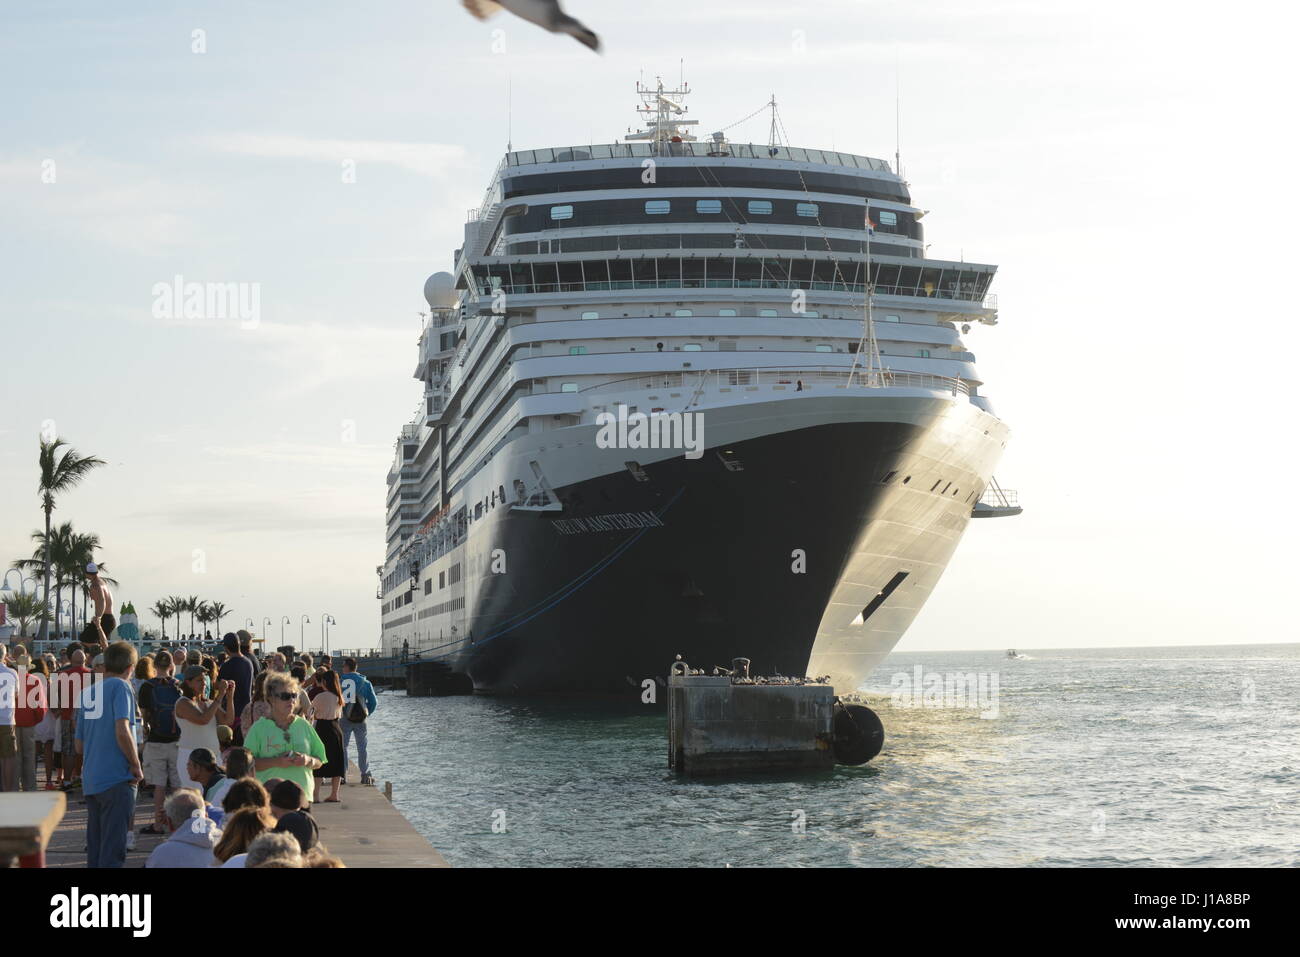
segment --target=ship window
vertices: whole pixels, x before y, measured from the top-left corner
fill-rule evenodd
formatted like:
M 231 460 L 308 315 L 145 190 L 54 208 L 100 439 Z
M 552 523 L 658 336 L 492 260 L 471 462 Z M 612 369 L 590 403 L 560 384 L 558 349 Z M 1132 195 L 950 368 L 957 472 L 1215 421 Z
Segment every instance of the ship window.
M 827 353 L 833 351 L 833 347 L 828 344 L 817 344 L 814 351 Z
M 897 315 L 888 314 L 883 317 L 884 321 L 893 322 L 900 322 L 900 317 Z
M 585 320 L 592 319 L 599 319 L 599 312 L 595 311 L 586 311 L 581 314 L 581 319 Z
M 818 215 L 818 205 L 813 203 L 796 203 L 796 214 L 801 217 L 816 218 Z
M 888 484 L 897 473 L 896 471 L 889 471 L 881 480 L 881 484 Z
M 721 201 L 716 199 L 705 199 L 696 201 L 696 214 L 716 214 L 721 213 Z
M 439 589 L 445 588 L 446 582 L 446 571 L 439 572 Z
M 551 207 L 550 212 L 550 218 L 554 221 L 571 219 L 573 216 L 573 206 L 571 205 L 560 205 Z
M 652 200 L 645 203 L 645 213 L 648 215 L 667 215 L 670 210 L 670 202 L 667 200 Z
M 676 309 L 673 314 L 676 317 L 689 317 L 693 316 L 693 310 L 687 309 Z
M 902 484 L 908 484 L 910 481 L 911 476 L 909 475 L 904 478 Z
M 762 309 L 758 312 L 760 317 L 777 317 L 779 313 L 775 310 L 771 309 Z
M 720 316 L 726 316 L 733 317 L 737 316 L 737 310 L 726 308 L 722 308 L 724 309 L 719 309 L 718 314 Z
M 940 479 L 935 482 L 930 491 L 933 493 L 943 479 Z
M 749 200 L 747 206 L 748 213 L 752 215 L 771 215 L 773 210 L 771 201 L 761 200 Z
M 888 598 L 908 576 L 908 572 L 903 571 L 895 574 L 878 594 L 861 612 L 862 624 L 866 621 Z
M 569 355 L 582 355 L 587 353 L 587 348 L 584 346 L 571 346 L 569 349 Z
M 475 506 L 474 518 L 477 520 L 481 518 L 483 513 L 483 502 L 477 502 Z
M 566 393 L 576 393 L 578 390 L 578 385 L 574 382 L 566 382 L 561 385 L 561 392 Z
M 924 349 L 918 349 L 917 352 L 918 357 L 927 358 L 931 356 L 930 350 Z
M 504 485 L 500 485 L 498 490 L 499 498 L 503 505 L 505 503 L 506 497 Z
M 807 318 L 820 318 L 820 313 L 816 311 L 807 311 L 807 310 L 802 313 L 802 315 Z
M 945 485 L 943 491 L 939 494 L 946 494 L 952 483 L 950 482 Z
M 687 343 L 682 346 L 682 351 L 693 352 L 698 352 L 702 350 L 702 346 L 698 343 Z
M 431 593 L 432 587 L 432 579 L 426 579 L 424 583 L 424 594 L 427 595 Z
M 882 225 L 897 225 L 897 216 L 896 212 L 888 210 L 879 210 L 879 223 Z

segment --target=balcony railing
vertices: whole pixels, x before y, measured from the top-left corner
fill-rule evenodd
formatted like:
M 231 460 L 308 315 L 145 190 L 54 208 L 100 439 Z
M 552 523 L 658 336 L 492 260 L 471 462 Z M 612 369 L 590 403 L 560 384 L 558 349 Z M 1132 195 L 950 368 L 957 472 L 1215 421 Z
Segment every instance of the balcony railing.
M 592 144 L 509 152 L 505 158 L 505 165 L 512 166 L 658 156 L 707 157 L 731 157 L 809 163 L 869 170 L 879 172 L 891 172 L 890 164 L 885 160 L 835 151 L 783 146 L 771 147 L 765 144 L 717 143 L 709 141 L 664 144 L 642 143 Z
M 700 392 L 712 390 L 753 389 L 770 389 L 774 391 L 823 391 L 829 389 L 917 388 L 969 396 L 969 386 L 959 378 L 914 372 L 878 370 L 871 376 L 862 365 L 853 370 L 840 366 L 795 369 L 739 368 L 676 373 L 645 374 L 594 385 L 580 391 L 584 396 L 610 392 L 643 391 L 680 388 Z
M 638 289 L 768 289 L 840 292 L 858 295 L 865 295 L 865 285 L 858 283 L 813 282 L 793 280 L 664 279 L 659 280 L 568 282 L 516 284 L 503 284 L 486 288 L 483 294 L 488 295 L 500 289 L 510 296 L 540 294 L 596 292 Z M 873 290 L 875 295 L 903 296 L 979 303 L 987 308 L 996 308 L 996 300 L 992 306 L 985 305 L 986 296 L 982 290 L 953 287 L 935 287 L 928 290 L 924 287 L 876 285 Z

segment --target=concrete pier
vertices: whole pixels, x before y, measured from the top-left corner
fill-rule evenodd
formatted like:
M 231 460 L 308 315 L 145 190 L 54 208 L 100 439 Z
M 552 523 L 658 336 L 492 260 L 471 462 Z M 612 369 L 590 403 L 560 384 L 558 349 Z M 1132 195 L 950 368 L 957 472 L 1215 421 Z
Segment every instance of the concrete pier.
M 669 679 L 669 765 L 682 773 L 692 775 L 785 770 L 830 770 L 834 765 L 834 689 L 826 683 L 767 683 L 766 679 L 696 674 L 675 667 Z
M 355 783 L 341 788 L 339 804 L 316 803 L 312 807 L 312 815 L 318 824 L 321 843 L 349 867 L 448 867 L 447 862 L 386 798 L 381 781 L 381 787 L 367 787 Z M 46 867 L 82 868 L 86 866 L 85 838 L 87 811 L 80 791 L 68 794 L 67 811 L 50 838 L 45 857 Z M 149 854 L 165 837 L 136 834 L 136 849 L 127 853 L 126 867 L 143 867 Z M 142 792 L 137 803 L 135 830 L 151 822 L 153 816 L 152 796 Z M 361 774 L 354 763 L 349 767 L 348 781 L 358 782 Z

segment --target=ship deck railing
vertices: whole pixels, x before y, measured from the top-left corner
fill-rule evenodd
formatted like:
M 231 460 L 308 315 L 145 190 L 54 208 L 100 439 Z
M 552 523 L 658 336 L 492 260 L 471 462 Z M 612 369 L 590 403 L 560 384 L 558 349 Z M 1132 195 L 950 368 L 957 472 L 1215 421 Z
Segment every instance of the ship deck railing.
M 980 497 L 979 502 L 984 505 L 996 508 L 1014 508 L 1019 507 L 1018 496 L 1018 491 L 1004 489 L 992 483 Z
M 778 369 L 763 367 L 717 369 L 678 373 L 644 374 L 601 383 L 579 390 L 579 394 L 590 395 L 612 392 L 642 391 L 677 388 L 703 392 L 714 390 L 729 391 L 734 388 L 755 390 L 765 387 L 780 391 L 810 391 L 817 388 L 850 389 L 913 388 L 970 396 L 969 385 L 959 378 L 925 373 L 879 369 L 870 371 L 860 364 L 855 368 L 840 366 L 813 366 L 794 369 Z
M 647 289 L 759 289 L 824 291 L 863 295 L 867 290 L 865 284 L 836 282 L 812 282 L 795 280 L 676 279 L 665 280 L 593 281 L 506 284 L 485 286 L 483 295 L 490 295 L 499 291 L 512 296 L 543 294 L 599 292 Z M 978 303 L 987 308 L 996 308 L 996 302 L 977 289 L 947 288 L 936 287 L 928 290 L 923 286 L 895 286 L 877 285 L 872 289 L 875 295 L 916 297 Z
M 868 170 L 875 172 L 892 173 L 891 165 L 886 160 L 829 150 L 728 142 L 720 145 L 712 140 L 661 144 L 646 142 L 580 145 L 508 152 L 503 162 L 510 167 L 552 163 L 597 161 L 607 159 L 663 157 L 735 158 L 808 163 Z

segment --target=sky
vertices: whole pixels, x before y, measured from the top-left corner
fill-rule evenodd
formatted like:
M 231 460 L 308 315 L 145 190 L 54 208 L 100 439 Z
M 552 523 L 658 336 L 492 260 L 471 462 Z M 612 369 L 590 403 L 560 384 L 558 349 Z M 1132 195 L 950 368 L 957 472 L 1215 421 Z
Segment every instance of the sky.
M 822 0 L 818 3 L 570 0 L 565 7 L 602 35 L 604 55 L 505 15 L 480 23 L 453 0 L 136 3 L 49 1 L 0 9 L 0 357 L 0 543 L 6 563 L 31 552 L 30 533 L 42 523 L 36 491 L 38 438 L 43 427 L 110 464 L 60 501 L 54 518 L 99 535 L 121 599 L 143 608 L 171 593 L 218 600 L 277 640 L 318 639 L 322 614 L 333 614 L 335 648 L 377 644 L 376 565 L 383 561 L 385 479 L 397 433 L 421 400 L 413 372 L 425 276 L 445 269 L 504 149 L 613 141 L 637 121 L 635 81 L 688 79 L 693 116 L 706 134 L 751 114 L 775 93 L 791 143 L 893 159 L 897 92 L 903 170 L 925 219 L 931 256 L 997 263 L 1000 324 L 969 335 L 988 394 L 1013 430 L 997 479 L 1021 495 L 1022 517 L 973 523 L 935 594 L 898 647 L 908 650 L 1246 643 L 1300 640 L 1287 596 L 1295 578 L 1294 437 L 1283 421 L 1295 391 L 1285 353 L 1295 309 L 1284 293 L 1295 258 L 1294 15 L 1279 3 L 1196 4 L 1131 0 Z M 257 318 L 184 318 L 159 292 L 177 278 L 257 289 Z M 729 129 L 732 140 L 767 142 L 763 115 Z

